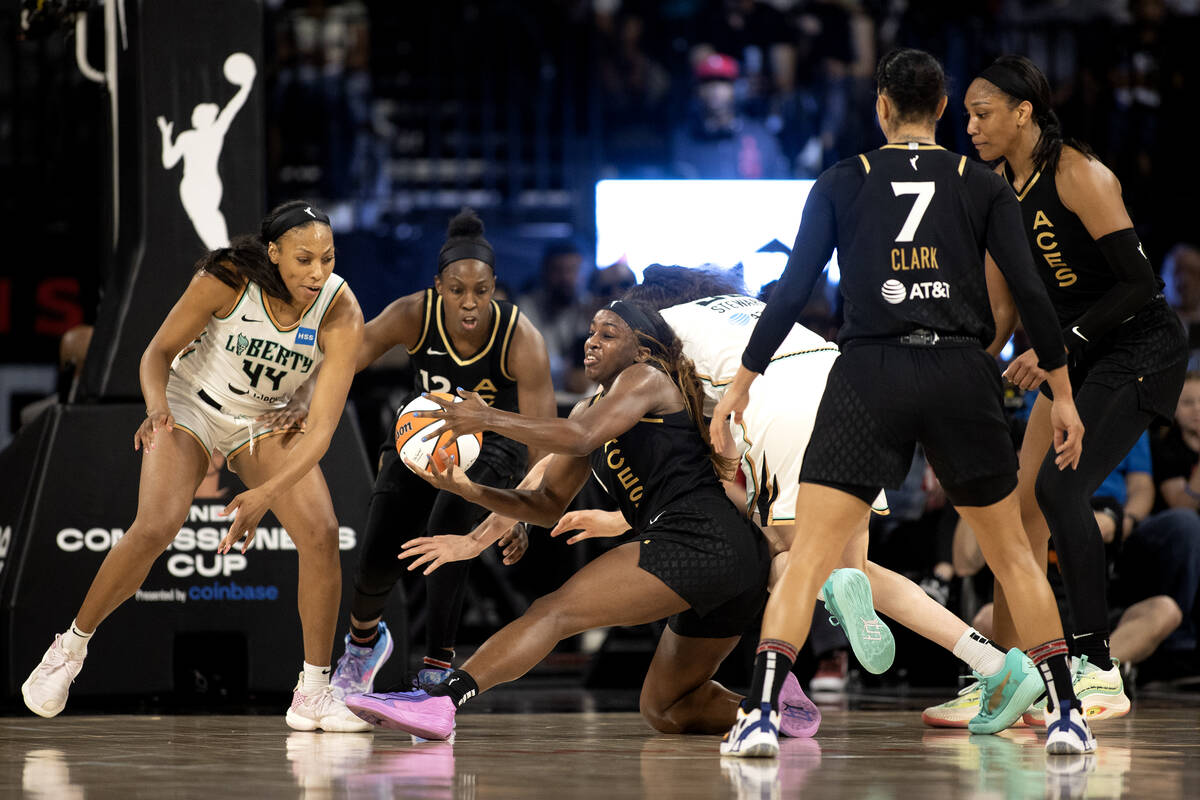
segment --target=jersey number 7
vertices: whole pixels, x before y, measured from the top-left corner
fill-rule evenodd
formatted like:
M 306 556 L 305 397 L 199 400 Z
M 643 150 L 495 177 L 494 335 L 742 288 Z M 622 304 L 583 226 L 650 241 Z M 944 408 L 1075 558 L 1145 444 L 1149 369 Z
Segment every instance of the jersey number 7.
M 911 182 L 906 181 L 902 182 L 894 181 L 890 183 L 896 196 L 909 195 L 916 195 L 915 201 L 904 223 L 894 241 L 899 242 L 912 242 L 917 229 L 932 200 L 935 190 L 935 182 L 931 181 Z

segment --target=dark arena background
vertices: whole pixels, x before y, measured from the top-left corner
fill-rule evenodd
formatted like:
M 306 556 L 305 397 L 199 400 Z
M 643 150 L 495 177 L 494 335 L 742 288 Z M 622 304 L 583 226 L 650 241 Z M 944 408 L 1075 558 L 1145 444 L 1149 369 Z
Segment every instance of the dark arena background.
M 949 106 L 936 131 L 941 146 L 976 159 L 962 100 L 971 80 L 1000 53 L 1026 54 L 1046 73 L 1066 135 L 1088 142 L 1121 181 L 1125 203 L 1166 294 L 1200 350 L 1200 165 L 1190 153 L 1200 81 L 1200 3 L 1195 0 L 660 0 L 309 0 L 0 0 L 0 582 L 0 797 L 707 797 L 1200 798 L 1199 519 L 1193 514 L 1160 569 L 1164 603 L 1128 620 L 1141 644 L 1121 670 L 1131 713 L 1095 723 L 1098 753 L 1066 767 L 1043 753 L 1043 728 L 1019 726 L 992 736 L 924 724 L 922 710 L 949 700 L 971 680 L 955 656 L 895 623 L 896 662 L 880 676 L 861 669 L 842 634 L 819 619 L 793 670 L 824 716 L 815 738 L 784 739 L 778 759 L 721 759 L 718 736 L 659 734 L 639 716 L 639 687 L 666 623 L 600 629 L 566 639 L 526 677 L 486 692 L 461 713 L 451 742 L 426 741 L 392 730 L 345 734 L 292 730 L 283 722 L 302 657 L 295 544 L 269 513 L 247 553 L 217 551 L 229 522 L 219 512 L 245 487 L 218 455 L 192 501 L 185 525 L 133 596 L 102 624 L 62 715 L 46 720 L 27 711 L 20 688 L 55 635 L 68 627 L 99 565 L 136 517 L 141 456 L 130 443 L 146 413 L 137 371 L 144 349 L 188 283 L 197 258 L 256 227 L 272 206 L 299 197 L 328 212 L 336 238 L 336 272 L 350 284 L 368 322 L 395 299 L 432 286 L 449 219 L 465 206 L 478 212 L 496 254 L 497 293 L 518 304 L 545 336 L 559 416 L 594 391 L 580 369 L 589 318 L 657 263 L 728 270 L 764 300 L 784 267 L 809 188 L 824 168 L 885 143 L 875 119 L 874 66 L 895 46 L 928 49 L 947 69 Z M 990 624 L 991 574 L 965 543 L 958 517 L 919 452 L 908 479 L 871 524 L 871 559 L 906 576 L 968 624 Z M 399 346 L 357 374 L 322 465 L 336 514 L 343 590 L 332 659 L 341 656 L 378 456 L 417 374 Z M 454 665 L 612 544 L 604 538 L 571 545 L 531 525 L 528 552 L 512 566 L 492 547 L 471 566 Z M 383 617 L 406 640 L 375 679 L 377 690 L 406 690 L 419 663 L 429 611 L 423 578 L 409 573 Z M 841 321 L 836 261 L 798 321 L 830 339 Z M 759 628 L 756 620 L 714 677 L 735 692 L 749 688 Z M 593 477 L 571 508 L 615 508 Z M 1018 442 L 1029 399 L 1010 386 L 1006 400 Z M 1109 546 L 1110 573 L 1119 587 L 1125 552 Z M 1027 346 L 1019 331 L 1001 361 Z

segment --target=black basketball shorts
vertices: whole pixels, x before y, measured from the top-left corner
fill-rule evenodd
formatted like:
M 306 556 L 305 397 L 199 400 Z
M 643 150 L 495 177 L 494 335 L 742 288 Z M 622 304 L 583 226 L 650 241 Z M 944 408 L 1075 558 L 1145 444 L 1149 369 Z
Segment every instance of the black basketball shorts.
M 910 468 L 916 441 L 923 444 L 931 467 L 953 501 L 957 487 L 964 505 L 988 505 L 1001 499 L 1016 487 L 1017 460 L 1003 408 L 1001 378 L 996 362 L 982 349 L 973 345 L 916 346 L 890 342 L 848 342 L 830 373 L 800 473 L 800 481 L 864 489 L 899 488 Z

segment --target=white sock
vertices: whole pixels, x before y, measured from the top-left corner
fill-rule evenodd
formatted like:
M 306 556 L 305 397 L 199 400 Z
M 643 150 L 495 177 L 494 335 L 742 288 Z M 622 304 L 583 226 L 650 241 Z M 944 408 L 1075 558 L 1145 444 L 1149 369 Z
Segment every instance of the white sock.
M 973 628 L 969 627 L 956 642 L 953 649 L 953 654 L 965 662 L 975 671 L 985 675 L 994 675 L 1004 668 L 1006 654 L 1000 650 Z
M 303 674 L 302 691 L 306 694 L 313 694 L 318 692 L 326 686 L 329 685 L 331 673 L 331 666 L 315 666 L 305 661 L 303 665 Z
M 75 620 L 73 620 L 67 631 L 62 636 L 61 643 L 62 647 L 72 654 L 77 655 L 86 655 L 88 643 L 94 632 L 85 632 L 80 630 Z

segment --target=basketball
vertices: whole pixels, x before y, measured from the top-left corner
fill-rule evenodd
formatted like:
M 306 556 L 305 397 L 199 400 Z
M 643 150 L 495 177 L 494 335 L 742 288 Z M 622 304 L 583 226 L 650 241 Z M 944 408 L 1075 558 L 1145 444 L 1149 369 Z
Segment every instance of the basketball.
M 252 82 L 257 72 L 253 58 L 244 52 L 235 52 L 226 58 L 223 67 L 224 75 L 229 82 L 239 86 Z
M 437 458 L 439 467 L 445 467 L 444 457 L 454 456 L 454 463 L 466 470 L 473 464 L 479 454 L 482 441 L 482 433 L 462 435 L 451 441 L 448 432 L 422 442 L 423 437 L 444 426 L 444 420 L 416 416 L 415 412 L 441 409 L 436 402 L 423 396 L 417 396 L 402 409 L 395 426 L 395 446 L 401 457 L 425 469 L 430 470 L 429 463 L 435 452 L 445 450 Z M 445 392 L 433 392 L 439 398 L 461 402 L 461 398 Z

